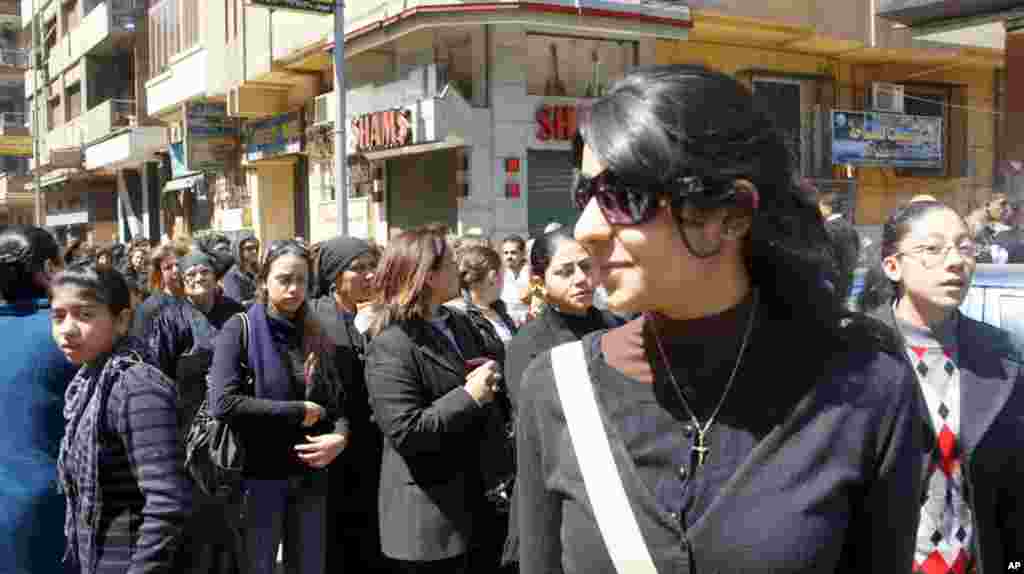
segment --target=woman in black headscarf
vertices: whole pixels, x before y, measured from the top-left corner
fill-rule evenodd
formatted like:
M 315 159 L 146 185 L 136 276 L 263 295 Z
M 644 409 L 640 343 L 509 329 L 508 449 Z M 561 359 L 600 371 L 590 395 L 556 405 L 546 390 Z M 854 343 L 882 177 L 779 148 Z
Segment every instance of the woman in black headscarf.
M 207 394 L 206 380 L 211 365 L 215 337 L 228 319 L 244 310 L 240 304 L 221 295 L 215 279 L 216 259 L 209 254 L 199 251 L 194 251 L 177 260 L 177 269 L 182 281 L 184 297 L 168 300 L 146 324 L 143 338 L 156 366 L 175 382 L 178 396 L 179 431 L 183 441 L 199 406 Z M 202 574 L 236 574 L 242 559 L 243 545 L 237 500 L 227 501 L 204 495 L 198 487 L 194 493 L 194 509 L 184 534 L 184 551 L 179 554 L 180 561 L 174 572 Z
M 371 245 L 360 238 L 338 237 L 320 245 L 318 272 L 311 309 L 326 333 L 336 345 L 336 365 L 344 386 L 350 427 L 353 435 L 352 444 L 330 465 L 329 476 L 328 511 L 326 568 L 327 572 L 383 572 L 386 567 L 380 543 L 377 503 L 382 446 L 382 436 L 379 428 L 374 424 L 365 382 L 364 336 L 353 326 L 358 307 L 369 298 L 377 260 Z

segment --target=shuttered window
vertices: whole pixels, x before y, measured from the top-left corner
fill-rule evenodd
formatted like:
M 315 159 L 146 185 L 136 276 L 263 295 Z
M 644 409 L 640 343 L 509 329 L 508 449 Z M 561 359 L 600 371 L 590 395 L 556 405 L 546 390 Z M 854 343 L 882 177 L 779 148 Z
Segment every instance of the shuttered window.
M 545 226 L 553 221 L 568 226 L 574 225 L 578 215 L 572 201 L 571 190 L 573 180 L 572 151 L 549 151 L 531 150 L 527 156 L 527 176 L 528 226 L 530 235 L 542 233 Z

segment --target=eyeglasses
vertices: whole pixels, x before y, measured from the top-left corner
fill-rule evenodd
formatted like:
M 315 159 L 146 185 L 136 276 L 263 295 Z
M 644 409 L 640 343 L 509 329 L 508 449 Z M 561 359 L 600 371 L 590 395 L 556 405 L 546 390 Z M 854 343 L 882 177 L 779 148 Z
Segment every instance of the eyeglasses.
M 906 251 L 898 253 L 901 255 L 912 256 L 917 259 L 924 268 L 928 269 L 933 268 L 945 262 L 950 251 L 955 247 L 962 258 L 970 260 L 975 260 L 977 256 L 977 244 L 971 240 L 965 240 L 956 245 L 952 244 L 940 245 L 935 244 L 918 246 Z
M 375 270 L 378 262 L 372 261 L 365 261 L 363 262 L 358 262 L 351 265 L 347 270 L 357 274 L 365 274 Z
M 196 280 L 196 279 L 209 277 L 213 275 L 213 271 L 207 267 L 201 266 L 197 266 L 199 267 L 194 267 L 184 273 L 184 278 L 190 280 Z
M 664 191 L 663 186 L 642 186 L 632 185 L 622 181 L 609 170 L 605 170 L 595 176 L 587 176 L 577 170 L 573 195 L 577 209 L 583 211 L 592 199 L 596 199 L 604 217 L 611 225 L 640 225 L 653 219 L 657 212 L 659 194 Z

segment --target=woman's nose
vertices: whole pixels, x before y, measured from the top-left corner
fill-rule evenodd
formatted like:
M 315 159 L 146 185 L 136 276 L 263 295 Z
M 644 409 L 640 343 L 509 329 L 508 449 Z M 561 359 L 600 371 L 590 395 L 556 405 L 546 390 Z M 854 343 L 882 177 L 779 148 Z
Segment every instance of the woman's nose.
M 592 198 L 587 204 L 575 226 L 574 238 L 590 250 L 611 240 L 612 227 L 605 218 L 596 200 Z

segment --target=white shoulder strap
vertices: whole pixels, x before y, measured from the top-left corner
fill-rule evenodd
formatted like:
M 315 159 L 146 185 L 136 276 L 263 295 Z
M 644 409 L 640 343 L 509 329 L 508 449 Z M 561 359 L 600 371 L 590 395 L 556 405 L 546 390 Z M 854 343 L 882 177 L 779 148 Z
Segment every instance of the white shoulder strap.
M 614 459 L 608 437 L 602 422 L 585 358 L 582 343 L 577 341 L 554 348 L 550 353 L 556 386 L 588 497 L 604 542 L 618 574 L 658 574 L 627 497 Z

